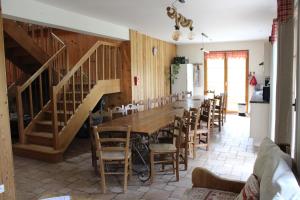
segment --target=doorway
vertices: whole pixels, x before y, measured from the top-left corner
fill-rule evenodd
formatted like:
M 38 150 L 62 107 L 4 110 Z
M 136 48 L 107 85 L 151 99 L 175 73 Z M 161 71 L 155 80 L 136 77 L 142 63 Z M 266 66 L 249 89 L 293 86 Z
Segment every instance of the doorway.
M 220 94 L 224 93 L 227 94 L 227 112 L 238 112 L 238 103 L 246 103 L 246 110 L 248 113 L 248 83 L 249 61 L 249 53 L 246 49 L 241 51 L 216 51 L 205 53 L 205 67 L 204 65 L 205 75 L 204 81 L 205 95 L 207 91 L 214 91 L 215 94 Z

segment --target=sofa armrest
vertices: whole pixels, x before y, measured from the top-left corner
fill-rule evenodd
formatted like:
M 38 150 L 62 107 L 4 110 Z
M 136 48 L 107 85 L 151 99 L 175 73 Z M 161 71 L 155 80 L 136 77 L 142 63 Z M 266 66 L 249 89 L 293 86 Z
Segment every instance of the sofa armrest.
M 213 189 L 219 190 L 232 192 L 236 193 L 240 193 L 245 184 L 245 182 L 239 181 L 235 181 L 224 179 L 203 168 L 198 167 L 193 170 L 192 175 L 192 179 L 193 187 L 197 187 Z

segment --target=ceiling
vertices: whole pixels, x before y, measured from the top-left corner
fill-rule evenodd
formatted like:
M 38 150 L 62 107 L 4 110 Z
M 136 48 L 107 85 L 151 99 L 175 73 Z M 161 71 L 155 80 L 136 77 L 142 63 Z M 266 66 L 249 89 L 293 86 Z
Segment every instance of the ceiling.
M 192 42 L 187 39 L 188 28 L 183 31 L 183 38 L 177 43 L 191 43 L 210 42 L 200 36 L 203 31 L 211 38 L 211 42 L 218 42 L 237 41 L 252 40 L 267 39 L 271 31 L 272 20 L 276 15 L 276 0 L 186 0 L 186 4 L 176 3 L 177 10 L 186 17 L 194 21 L 194 29 L 196 36 Z M 172 4 L 174 0 L 83 0 L 36 0 L 50 5 L 89 16 L 134 29 L 154 37 L 171 42 L 171 35 L 175 25 L 174 21 L 167 17 L 166 12 L 166 7 Z

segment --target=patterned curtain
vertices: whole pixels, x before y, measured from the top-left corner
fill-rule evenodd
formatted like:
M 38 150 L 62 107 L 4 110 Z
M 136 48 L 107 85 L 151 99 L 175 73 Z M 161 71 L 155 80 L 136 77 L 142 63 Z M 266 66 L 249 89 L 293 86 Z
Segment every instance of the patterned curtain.
M 209 53 L 205 53 L 205 59 L 225 59 L 225 57 L 238 58 L 246 58 L 248 55 L 248 51 L 246 50 L 237 50 L 233 51 L 210 51 Z
M 280 23 L 284 23 L 288 21 L 288 20 L 293 18 L 294 4 L 293 0 L 277 0 L 278 7 L 277 8 L 277 14 L 278 22 Z
M 277 18 L 273 20 L 271 35 L 269 39 L 269 40 L 273 45 L 276 40 L 277 42 L 278 32 L 278 20 Z

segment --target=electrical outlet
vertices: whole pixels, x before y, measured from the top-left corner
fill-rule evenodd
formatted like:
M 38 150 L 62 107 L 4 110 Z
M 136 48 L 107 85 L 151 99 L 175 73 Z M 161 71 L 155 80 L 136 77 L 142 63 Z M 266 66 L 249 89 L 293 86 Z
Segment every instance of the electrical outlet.
M 0 193 L 4 193 L 5 189 L 3 184 L 1 185 L 0 186 Z

